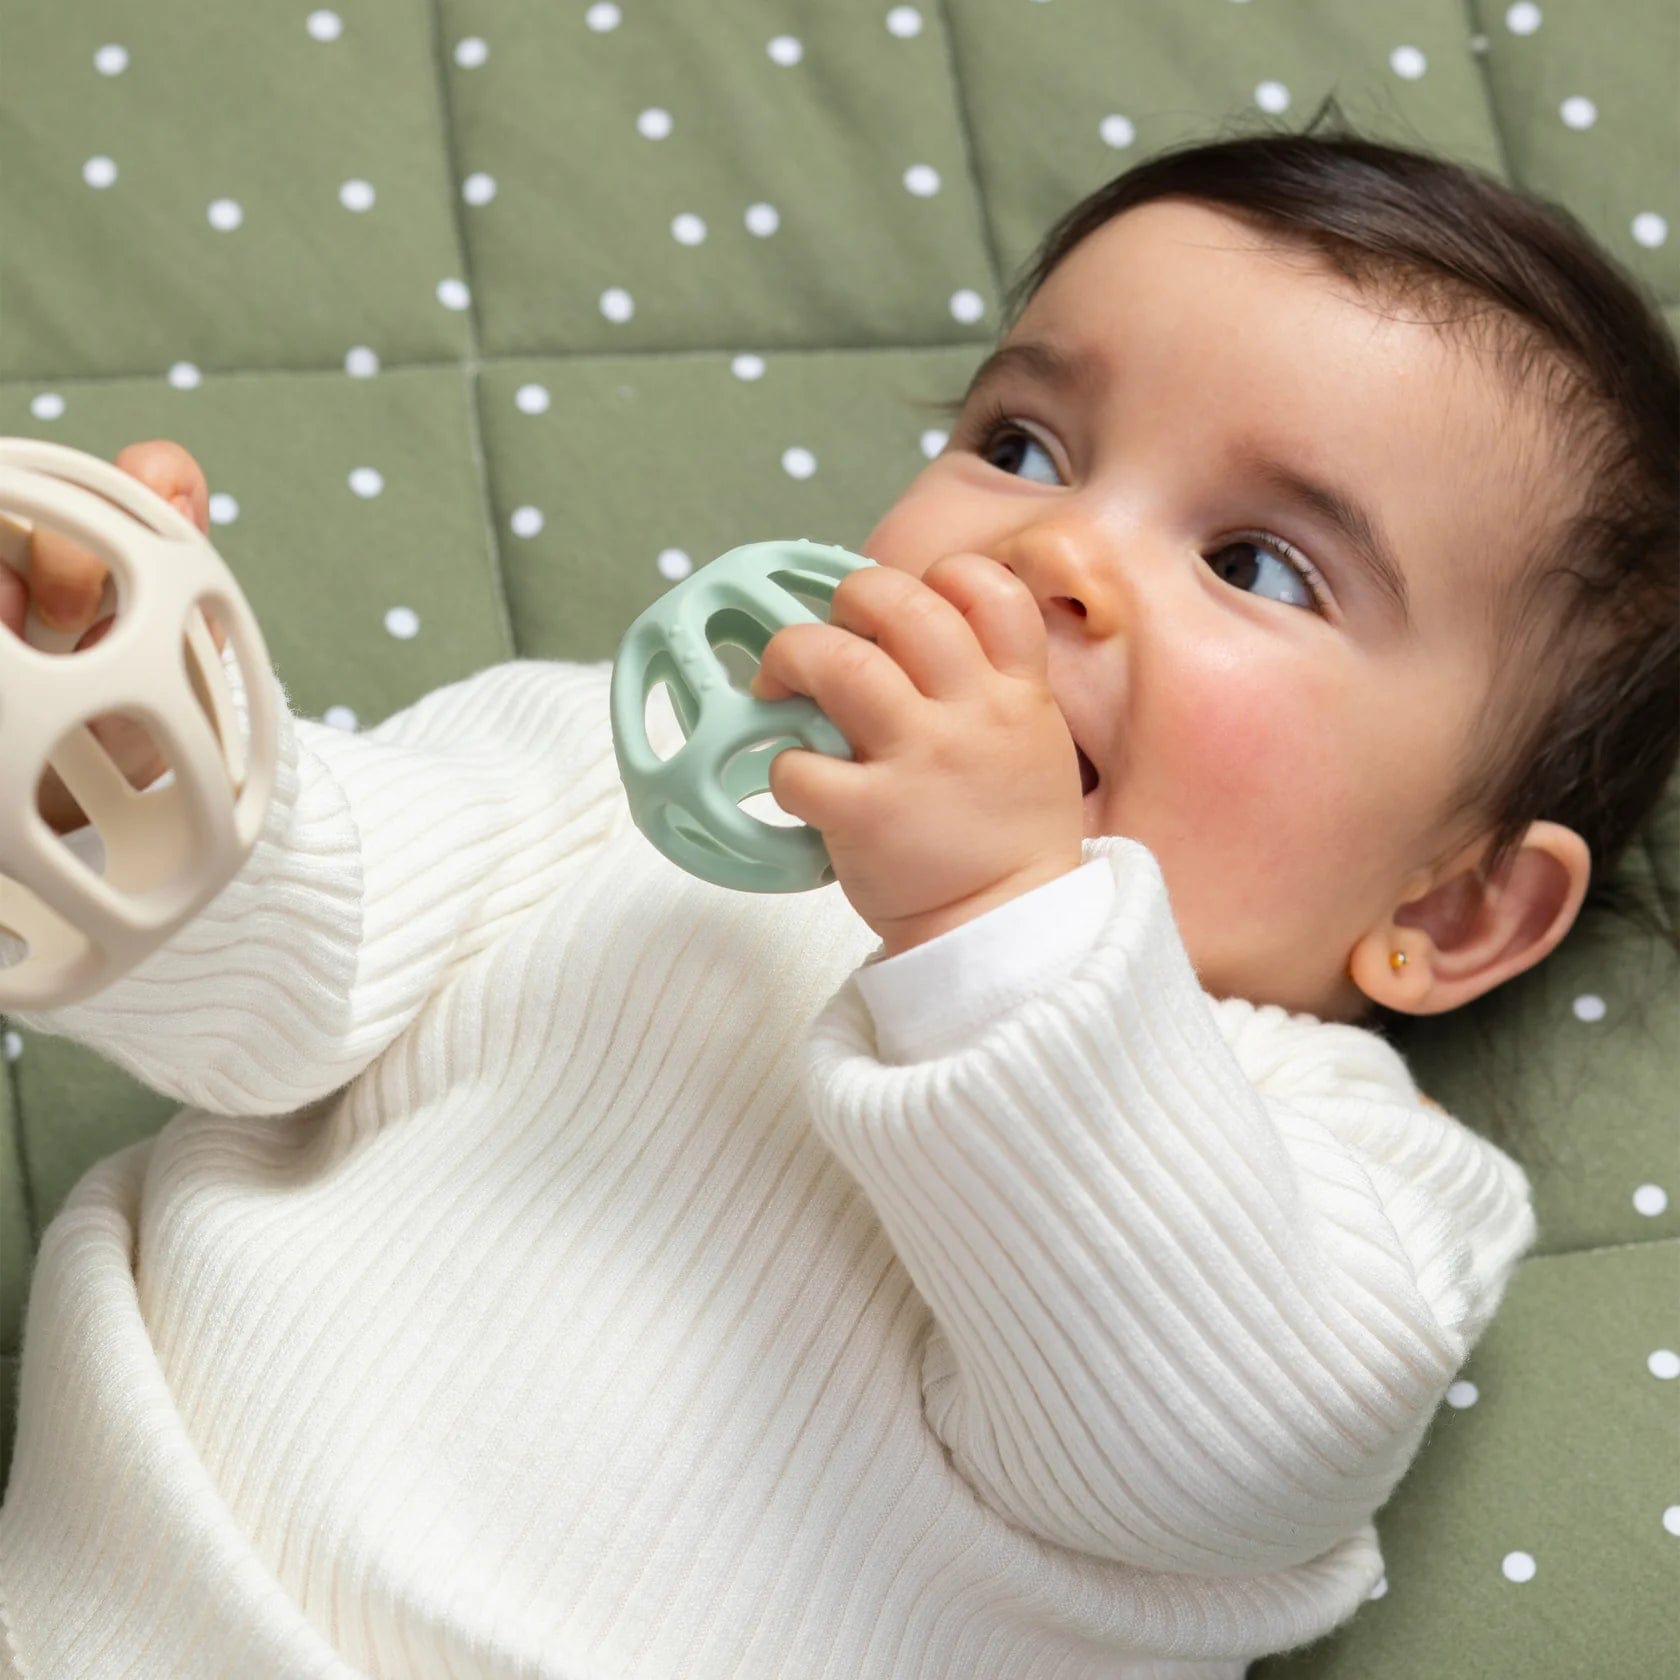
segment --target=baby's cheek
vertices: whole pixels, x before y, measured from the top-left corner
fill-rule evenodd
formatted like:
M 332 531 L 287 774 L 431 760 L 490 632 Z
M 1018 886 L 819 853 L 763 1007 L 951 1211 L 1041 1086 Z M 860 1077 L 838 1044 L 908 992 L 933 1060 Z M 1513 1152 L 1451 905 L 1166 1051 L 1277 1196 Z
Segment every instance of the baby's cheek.
M 1164 768 L 1172 783 L 1180 833 L 1220 837 L 1230 849 L 1240 846 L 1241 872 L 1278 882 L 1320 869 L 1326 834 L 1337 825 L 1342 771 L 1328 731 L 1325 712 L 1309 704 L 1295 704 L 1266 689 L 1228 680 L 1202 693 L 1196 703 L 1175 708 L 1164 745 Z

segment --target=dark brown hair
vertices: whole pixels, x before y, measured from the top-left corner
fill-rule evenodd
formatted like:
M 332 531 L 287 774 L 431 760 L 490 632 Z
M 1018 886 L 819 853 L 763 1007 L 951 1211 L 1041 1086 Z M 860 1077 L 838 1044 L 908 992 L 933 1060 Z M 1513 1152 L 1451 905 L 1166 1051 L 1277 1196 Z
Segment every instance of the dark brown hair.
M 1264 132 L 1183 145 L 1158 152 L 1101 186 L 1059 217 L 1008 294 L 1001 340 L 1051 273 L 1084 238 L 1125 210 L 1168 194 L 1212 204 L 1284 242 L 1312 250 L 1369 298 L 1448 306 L 1430 325 L 1462 332 L 1492 357 L 1516 396 L 1527 393 L 1544 403 L 1562 482 L 1576 506 L 1554 529 L 1529 534 L 1532 550 L 1489 598 L 1495 654 L 1478 727 L 1466 743 L 1442 821 L 1455 838 L 1441 858 L 1484 833 L 1492 837 L 1477 874 L 1490 881 L 1511 861 L 1531 820 L 1564 823 L 1583 837 L 1594 860 L 1590 904 L 1640 917 L 1644 907 L 1609 877 L 1659 799 L 1680 755 L 1680 359 L 1653 297 L 1600 248 L 1570 212 L 1460 164 L 1355 135 L 1330 97 L 1302 133 Z M 1377 1007 L 1374 1025 L 1391 1030 L 1407 1019 Z M 952 417 L 962 404 L 919 404 Z M 1337 132 L 1314 133 L 1328 114 Z M 1654 926 L 1677 949 L 1673 927 Z

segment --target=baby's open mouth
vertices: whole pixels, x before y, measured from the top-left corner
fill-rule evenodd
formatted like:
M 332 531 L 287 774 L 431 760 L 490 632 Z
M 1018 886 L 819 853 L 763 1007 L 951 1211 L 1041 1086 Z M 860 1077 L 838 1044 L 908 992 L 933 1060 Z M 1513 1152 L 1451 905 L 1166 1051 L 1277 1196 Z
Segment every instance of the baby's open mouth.
M 1082 786 L 1082 794 L 1087 795 L 1095 789 L 1100 779 L 1098 772 L 1086 754 L 1076 743 Z

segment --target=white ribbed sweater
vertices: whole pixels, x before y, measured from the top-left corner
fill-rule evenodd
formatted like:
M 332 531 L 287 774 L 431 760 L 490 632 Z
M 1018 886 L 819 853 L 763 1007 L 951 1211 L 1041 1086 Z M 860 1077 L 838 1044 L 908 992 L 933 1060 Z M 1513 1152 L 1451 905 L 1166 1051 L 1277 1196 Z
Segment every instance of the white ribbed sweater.
M 1382 1573 L 1373 1521 L 1536 1229 L 1520 1167 L 1420 1096 L 1398 1055 L 1372 1033 L 1202 992 L 1179 939 L 1153 854 L 1122 836 L 1087 841 L 1085 867 L 889 963 L 837 886 L 798 895 L 737 894 L 688 876 L 630 824 L 607 723 L 610 667 L 516 660 L 442 689 L 362 735 L 286 715 L 278 790 L 241 875 L 166 946 L 94 1000 L 22 1021 L 78 1040 L 189 1108 L 86 1174 L 42 1238 L 27 1309 L 15 1461 L 0 1518 L 0 1652 L 26 1680 L 207 1680 L 213 1676 L 491 1680 L 1117 1680 L 1241 1676 L 1250 1658 L 1315 1638 L 1357 1610 Z

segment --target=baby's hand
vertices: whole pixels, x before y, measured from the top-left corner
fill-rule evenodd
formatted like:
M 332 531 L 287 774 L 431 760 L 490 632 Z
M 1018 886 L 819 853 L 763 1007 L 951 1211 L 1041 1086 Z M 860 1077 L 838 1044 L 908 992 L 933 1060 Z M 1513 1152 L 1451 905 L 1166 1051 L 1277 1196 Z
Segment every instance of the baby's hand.
M 1050 687 L 1044 622 L 1033 595 L 1009 569 L 982 555 L 962 552 L 938 560 L 921 578 L 879 564 L 849 572 L 834 590 L 828 623 L 786 625 L 769 639 L 750 692 L 768 701 L 806 693 L 845 736 L 855 761 L 789 747 L 770 761 L 770 792 L 783 811 L 818 828 L 844 893 L 893 957 L 1081 865 L 1084 818 L 1077 750 Z
M 39 526 L 30 533 L 26 578 L 0 562 L 0 626 L 21 638 L 32 598 L 38 615 L 57 630 L 86 630 L 74 646 L 77 652 L 99 644 L 115 621 L 114 614 L 93 623 L 109 573 L 103 561 L 59 531 Z M 129 445 L 115 457 L 114 463 L 174 505 L 203 532 L 208 532 L 208 491 L 205 476 L 192 456 L 179 445 L 164 439 Z M 114 713 L 92 720 L 92 731 L 134 789 L 147 787 L 170 767 L 147 731 L 138 724 Z M 65 833 L 88 821 L 58 774 L 49 767 L 42 776 L 36 804 L 41 816 L 56 833 Z M 226 636 L 211 618 L 209 625 L 219 651 Z

